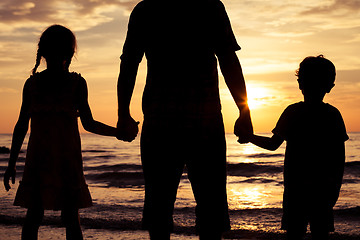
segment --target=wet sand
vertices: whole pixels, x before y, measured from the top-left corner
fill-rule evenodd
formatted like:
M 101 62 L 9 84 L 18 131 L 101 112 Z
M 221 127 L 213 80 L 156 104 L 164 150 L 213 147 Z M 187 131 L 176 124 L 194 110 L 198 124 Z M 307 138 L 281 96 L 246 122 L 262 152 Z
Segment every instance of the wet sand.
M 119 240 L 148 240 L 149 238 L 146 231 L 138 230 L 120 230 L 98 229 L 83 228 L 84 239 L 101 240 L 110 240 L 114 239 Z M 270 233 L 257 231 L 241 230 L 232 230 L 224 235 L 224 239 L 254 240 L 284 240 L 285 238 L 284 233 Z M 65 228 L 58 226 L 44 225 L 39 228 L 39 240 L 52 240 L 66 239 L 65 234 Z M 0 239 L 17 240 L 21 238 L 21 226 L 16 224 L 17 225 L 9 224 L 11 225 L 4 224 L 0 224 Z M 178 233 L 174 233 L 171 237 L 172 240 L 194 240 L 199 238 L 195 235 L 189 235 Z M 360 239 L 360 236 L 347 236 L 334 233 L 330 238 L 332 240 L 353 240 Z M 310 235 L 305 238 L 311 240 Z

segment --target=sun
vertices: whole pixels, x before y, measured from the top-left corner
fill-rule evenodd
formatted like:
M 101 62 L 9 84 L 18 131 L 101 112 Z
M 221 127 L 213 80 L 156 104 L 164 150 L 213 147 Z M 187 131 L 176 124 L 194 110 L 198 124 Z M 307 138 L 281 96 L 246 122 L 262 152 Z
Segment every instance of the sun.
M 247 87 L 247 91 L 248 103 L 250 109 L 254 109 L 259 108 L 262 106 L 266 103 L 265 100 L 269 95 L 269 91 L 266 87 L 255 85 L 257 84 L 247 84 L 246 89 Z

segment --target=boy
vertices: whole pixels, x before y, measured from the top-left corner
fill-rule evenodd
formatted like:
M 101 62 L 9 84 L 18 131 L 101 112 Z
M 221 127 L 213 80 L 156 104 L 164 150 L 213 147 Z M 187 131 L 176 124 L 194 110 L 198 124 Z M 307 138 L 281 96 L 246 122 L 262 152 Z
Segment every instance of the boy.
M 335 107 L 323 102 L 324 96 L 334 87 L 335 75 L 335 67 L 332 62 L 320 55 L 316 57 L 308 57 L 303 60 L 297 73 L 299 87 L 304 97 L 304 101 L 288 106 L 282 114 L 274 130 L 271 138 L 254 135 L 250 138 L 250 142 L 260 147 L 270 150 L 276 150 L 285 140 L 287 143 L 284 164 L 284 184 L 283 207 L 282 229 L 287 230 L 287 240 L 303 239 L 309 222 L 312 238 L 324 240 L 329 238 L 329 232 L 334 231 L 333 208 L 338 198 L 342 181 L 345 158 L 345 150 L 344 143 L 348 138 L 341 114 Z

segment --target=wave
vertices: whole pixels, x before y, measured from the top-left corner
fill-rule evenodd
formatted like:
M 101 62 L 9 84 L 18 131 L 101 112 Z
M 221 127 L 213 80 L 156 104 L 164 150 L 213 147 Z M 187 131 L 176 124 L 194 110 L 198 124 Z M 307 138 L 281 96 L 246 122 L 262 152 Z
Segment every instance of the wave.
M 255 154 L 245 155 L 249 158 L 273 158 L 277 157 L 275 158 L 279 157 L 283 158 L 284 156 L 284 154 L 279 154 L 263 153 L 258 153 L 260 154 Z
M 88 174 L 86 175 L 86 179 L 98 182 L 106 183 L 108 187 L 117 187 L 122 188 L 131 187 L 143 187 L 144 185 L 144 180 L 143 173 L 141 172 L 104 172 L 106 173 L 92 174 Z
M 275 183 L 273 182 L 277 183 L 282 184 L 282 180 L 281 182 L 276 181 L 278 180 L 266 178 L 254 177 L 256 178 L 249 178 L 241 181 L 231 182 L 232 183 L 257 183 L 255 184 L 261 183 L 265 183 L 263 184 L 270 183 Z
M 110 152 L 112 151 L 100 150 L 82 150 L 83 153 L 101 153 Z
M 9 154 L 10 153 L 10 149 L 4 146 L 0 146 L 0 154 Z
M 104 164 L 97 166 L 89 164 L 84 164 L 84 170 L 86 175 L 86 179 L 99 182 L 105 183 L 109 186 L 120 187 L 139 187 L 144 185 L 142 166 L 138 164 L 131 164 L 121 163 L 123 164 L 108 165 Z M 273 177 L 275 175 L 282 174 L 283 170 L 283 164 L 268 164 L 263 162 L 261 163 L 228 163 L 227 168 L 228 176 L 241 177 L 247 177 L 248 179 L 241 181 L 245 183 L 268 183 L 277 180 L 265 178 L 263 176 L 269 176 Z M 360 182 L 360 161 L 345 162 L 344 181 L 345 184 L 356 184 Z M 19 164 L 17 167 L 19 177 L 24 168 L 23 164 Z M 7 165 L 0 166 L 0 177 L 4 172 Z M 25 158 L 19 158 L 19 162 L 23 162 Z M 186 178 L 186 168 L 184 172 L 183 178 Z M 0 158 L 0 161 L 5 161 L 5 159 Z
M 343 184 L 355 184 L 360 183 L 360 179 L 348 178 L 344 177 L 342 183 Z
M 231 154 L 227 155 L 227 158 L 259 158 L 263 159 L 270 158 L 279 158 L 283 159 L 285 155 L 283 154 L 266 153 L 248 154 L 243 154 L 240 153 L 236 154 Z
M 140 165 L 132 164 L 118 164 L 116 165 L 107 165 L 84 167 L 84 169 L 86 172 L 86 179 L 96 182 L 106 183 L 108 187 L 140 187 L 144 186 L 144 182 L 142 168 Z M 280 166 L 269 165 L 250 163 L 239 163 L 235 164 L 228 164 L 228 176 L 234 176 L 253 177 L 261 175 L 268 175 L 272 176 L 276 174 L 282 173 L 282 167 Z M 270 179 L 262 178 L 249 178 L 243 182 L 254 183 L 258 182 L 263 183 L 267 183 L 275 181 Z M 187 172 L 185 168 L 182 178 L 187 178 Z
M 108 165 L 92 166 L 88 166 L 84 167 L 84 170 L 89 170 L 106 171 L 126 171 L 124 170 L 130 171 L 128 170 L 134 171 L 138 171 L 142 170 L 142 166 L 141 165 L 133 164 L 117 164 L 113 165 Z
M 280 166 L 268 165 L 263 164 L 249 163 L 237 163 L 235 164 L 228 164 L 228 175 L 231 176 L 239 176 L 250 177 L 258 175 L 265 174 L 272 175 L 282 173 L 284 167 Z
M 346 162 L 345 164 L 345 168 L 344 172 L 346 176 L 346 174 L 352 175 L 357 177 L 360 176 L 360 161 L 353 161 L 351 162 Z
M 0 162 L 5 162 L 6 164 L 9 160 L 9 155 L 5 157 L 0 156 L 2 157 L 0 157 Z M 19 157 L 17 161 L 17 163 L 21 162 L 25 162 L 25 158 L 23 157 Z
M 231 176 L 238 176 L 251 177 L 264 174 L 271 175 L 277 174 L 283 172 L 283 165 L 272 165 L 264 163 L 237 163 L 235 164 L 228 164 L 228 175 Z M 357 182 L 360 181 L 358 178 L 360 175 L 360 161 L 354 161 L 352 162 L 346 162 L 345 164 L 344 175 L 352 175 L 356 177 L 355 179 L 348 179 L 349 181 L 353 181 Z

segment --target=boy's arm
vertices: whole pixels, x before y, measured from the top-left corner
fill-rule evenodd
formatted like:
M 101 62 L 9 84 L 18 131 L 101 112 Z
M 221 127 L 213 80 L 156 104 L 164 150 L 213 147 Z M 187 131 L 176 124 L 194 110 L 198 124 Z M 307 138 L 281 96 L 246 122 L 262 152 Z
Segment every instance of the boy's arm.
M 259 147 L 272 151 L 274 151 L 279 148 L 282 143 L 283 143 L 284 139 L 283 139 L 279 136 L 275 134 L 270 138 L 271 137 L 269 137 L 254 135 L 253 134 L 251 138 L 250 136 L 250 142 Z
M 90 107 L 88 103 L 88 92 L 85 80 L 84 81 L 82 85 L 80 95 L 81 97 L 80 102 L 79 111 L 81 122 L 85 130 L 96 134 L 107 136 L 116 136 L 117 132 L 116 128 L 107 125 L 97 121 L 93 119 L 92 113 Z
M 16 166 L 16 162 L 22 146 L 23 142 L 28 130 L 29 126 L 30 117 L 29 112 L 29 103 L 27 86 L 27 82 L 24 87 L 22 104 L 18 120 L 14 128 L 11 147 L 10 156 L 7 168 L 4 175 L 4 185 L 7 192 L 11 188 L 9 182 L 10 178 L 12 179 L 12 183 L 15 184 Z
M 335 156 L 336 154 L 336 164 L 334 167 L 334 187 L 333 189 L 331 202 L 332 206 L 335 206 L 339 196 L 343 178 L 345 163 L 345 145 L 343 142 L 339 142 L 336 147 L 333 148 L 336 149 Z
M 235 102 L 240 112 L 240 116 L 237 120 L 235 124 L 234 131 L 235 135 L 239 136 L 242 142 L 247 142 L 248 138 L 253 134 L 253 128 L 251 120 L 250 111 L 247 102 L 247 95 L 245 82 L 244 77 L 242 71 L 241 65 L 235 52 L 229 52 L 224 54 L 219 54 L 217 55 L 219 62 L 220 68 L 223 75 L 226 83 Z

